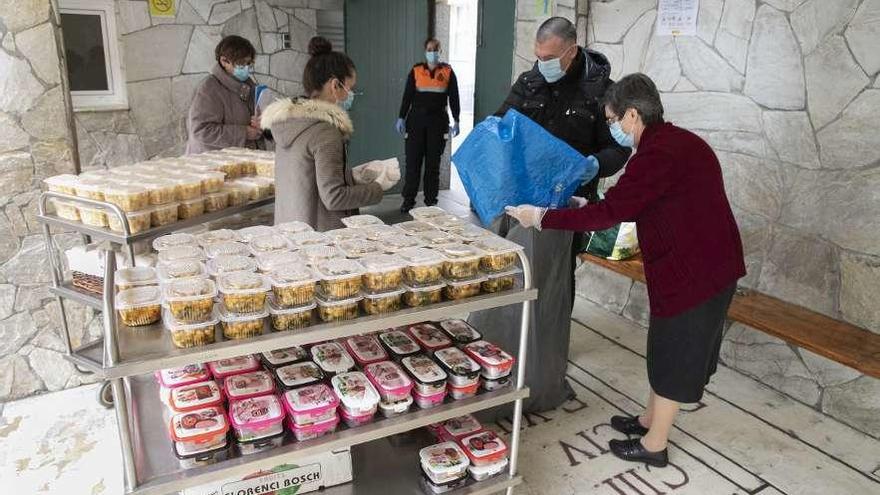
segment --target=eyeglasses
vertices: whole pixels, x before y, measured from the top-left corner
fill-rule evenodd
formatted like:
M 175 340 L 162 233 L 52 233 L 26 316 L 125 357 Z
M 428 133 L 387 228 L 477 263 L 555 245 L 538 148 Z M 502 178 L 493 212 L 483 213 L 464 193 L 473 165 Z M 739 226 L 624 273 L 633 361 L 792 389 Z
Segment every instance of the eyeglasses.
M 606 122 L 609 126 L 621 121 L 621 117 L 615 116 L 613 116 L 609 118 L 606 118 Z

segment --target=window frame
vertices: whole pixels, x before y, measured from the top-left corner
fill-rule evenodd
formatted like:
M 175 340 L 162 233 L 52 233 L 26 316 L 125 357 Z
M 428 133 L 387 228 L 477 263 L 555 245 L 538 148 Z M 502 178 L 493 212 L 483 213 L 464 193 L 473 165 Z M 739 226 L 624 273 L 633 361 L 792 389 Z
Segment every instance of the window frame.
M 116 23 L 115 2 L 111 0 L 59 0 L 59 21 L 61 14 L 71 14 L 96 15 L 100 18 L 103 38 L 105 67 L 108 78 L 108 90 L 82 91 L 70 91 L 74 112 L 129 110 L 124 67 L 120 54 L 120 43 Z M 65 60 L 65 68 L 69 61 Z

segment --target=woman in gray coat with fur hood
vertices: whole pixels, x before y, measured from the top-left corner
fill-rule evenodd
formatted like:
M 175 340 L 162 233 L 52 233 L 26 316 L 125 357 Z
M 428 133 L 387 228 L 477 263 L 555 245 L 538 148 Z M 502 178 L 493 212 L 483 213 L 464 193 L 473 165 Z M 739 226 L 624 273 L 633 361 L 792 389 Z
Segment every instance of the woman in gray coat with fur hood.
M 310 41 L 309 50 L 311 57 L 305 68 L 303 82 L 308 98 L 286 99 L 273 103 L 261 114 L 262 127 L 271 131 L 276 147 L 276 162 L 275 175 L 276 185 L 275 224 L 296 221 L 306 222 L 320 232 L 343 227 L 341 219 L 356 213 L 358 208 L 378 203 L 383 197 L 383 188 L 377 183 L 355 184 L 351 171 L 346 164 L 346 144 L 354 129 L 347 111 L 354 97 L 353 88 L 356 82 L 356 72 L 353 62 L 346 55 L 333 51 L 330 42 L 318 36 Z

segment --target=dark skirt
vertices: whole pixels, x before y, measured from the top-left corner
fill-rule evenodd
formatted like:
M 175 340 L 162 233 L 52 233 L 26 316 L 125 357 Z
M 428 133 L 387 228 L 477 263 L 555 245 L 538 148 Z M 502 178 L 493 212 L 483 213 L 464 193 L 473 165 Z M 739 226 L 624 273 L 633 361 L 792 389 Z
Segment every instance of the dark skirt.
M 727 312 L 736 289 L 735 283 L 703 303 L 680 314 L 669 318 L 651 317 L 648 330 L 647 357 L 648 376 L 653 391 L 660 396 L 677 402 L 686 403 L 698 402 L 702 397 L 705 387 L 716 370 Z

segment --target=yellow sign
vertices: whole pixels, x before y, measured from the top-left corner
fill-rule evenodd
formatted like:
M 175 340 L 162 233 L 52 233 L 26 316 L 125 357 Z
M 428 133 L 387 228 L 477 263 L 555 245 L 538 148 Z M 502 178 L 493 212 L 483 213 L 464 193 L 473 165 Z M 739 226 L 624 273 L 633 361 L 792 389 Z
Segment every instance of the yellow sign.
M 176 17 L 176 9 L 175 0 L 149 0 L 150 15 L 153 17 Z

